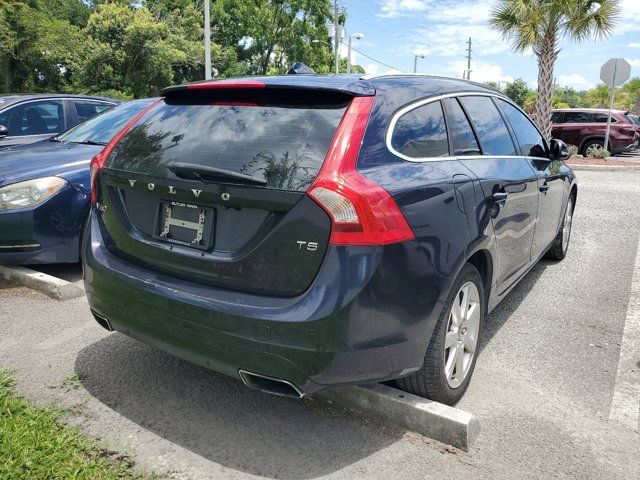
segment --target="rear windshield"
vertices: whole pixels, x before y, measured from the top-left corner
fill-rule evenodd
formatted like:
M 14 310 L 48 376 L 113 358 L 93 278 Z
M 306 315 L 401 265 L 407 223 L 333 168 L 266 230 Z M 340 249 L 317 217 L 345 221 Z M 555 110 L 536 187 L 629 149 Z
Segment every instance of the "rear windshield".
M 173 163 L 185 163 L 216 168 L 239 173 L 266 181 L 265 188 L 304 191 L 314 180 L 321 166 L 347 105 L 344 96 L 309 104 L 254 102 L 234 102 L 214 100 L 183 101 L 167 99 L 155 107 L 128 132 L 109 157 L 106 167 L 116 170 L 160 176 L 169 175 L 166 167 Z

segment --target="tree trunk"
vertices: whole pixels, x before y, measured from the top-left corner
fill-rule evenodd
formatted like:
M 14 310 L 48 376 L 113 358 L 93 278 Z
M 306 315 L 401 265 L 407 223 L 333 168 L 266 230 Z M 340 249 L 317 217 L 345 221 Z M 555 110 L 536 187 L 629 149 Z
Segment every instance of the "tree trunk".
M 534 51 L 538 60 L 538 94 L 536 104 L 536 122 L 547 140 L 551 139 L 551 117 L 554 75 L 554 65 L 557 59 L 559 52 L 557 45 L 557 37 L 555 31 L 549 31 L 545 35 L 540 44 Z

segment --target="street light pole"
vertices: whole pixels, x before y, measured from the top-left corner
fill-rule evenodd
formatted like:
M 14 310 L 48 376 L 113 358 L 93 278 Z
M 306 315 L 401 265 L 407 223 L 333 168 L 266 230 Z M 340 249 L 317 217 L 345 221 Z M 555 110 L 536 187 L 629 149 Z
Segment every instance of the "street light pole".
M 348 46 L 347 67 L 347 73 L 350 74 L 351 72 L 351 62 L 352 44 L 352 40 L 353 38 L 357 39 L 361 39 L 365 36 L 361 33 L 354 33 L 356 34 L 349 35 L 348 42 Z
M 417 64 L 418 58 L 424 58 L 427 56 L 424 54 L 414 54 L 414 64 L 413 73 L 417 73 Z
M 205 79 L 209 81 L 212 77 L 211 52 L 210 33 L 210 0 L 205 0 L 204 5 L 204 37 L 205 59 Z
M 339 40 L 340 36 L 339 27 L 338 1 L 339 0 L 334 0 L 334 45 L 335 67 L 335 73 L 338 74 L 339 72 Z

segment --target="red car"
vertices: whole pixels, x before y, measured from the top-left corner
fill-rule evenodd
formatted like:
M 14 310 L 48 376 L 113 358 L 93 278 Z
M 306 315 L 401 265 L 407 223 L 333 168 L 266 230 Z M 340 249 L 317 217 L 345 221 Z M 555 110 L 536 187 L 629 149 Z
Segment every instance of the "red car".
M 589 148 L 595 145 L 604 146 L 604 142 L 608 113 L 607 109 L 557 109 L 552 112 L 552 136 L 563 141 L 569 145 L 576 145 L 582 155 L 586 155 Z M 635 151 L 638 145 L 639 135 L 638 131 L 639 127 L 627 116 L 630 112 L 619 110 L 613 110 L 610 133 L 610 138 L 608 150 L 615 154 L 626 152 Z

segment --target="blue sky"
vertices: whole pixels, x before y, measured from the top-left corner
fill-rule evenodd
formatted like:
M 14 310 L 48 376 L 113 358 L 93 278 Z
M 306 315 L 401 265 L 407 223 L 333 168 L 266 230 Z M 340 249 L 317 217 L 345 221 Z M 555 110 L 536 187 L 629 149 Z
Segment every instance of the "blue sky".
M 414 52 L 425 53 L 427 58 L 418 60 L 418 72 L 461 76 L 466 64 L 466 41 L 470 35 L 473 41 L 472 81 L 511 81 L 516 78 L 522 78 L 535 88 L 537 76 L 536 59 L 530 54 L 521 55 L 512 53 L 509 43 L 504 41 L 488 27 L 487 20 L 491 9 L 497 0 L 342 0 L 339 4 L 347 9 L 347 29 L 349 33 L 363 33 L 365 38 L 353 41 L 353 47 L 401 71 L 412 72 Z M 557 83 L 580 89 L 588 89 L 599 83 L 600 66 L 610 57 L 624 57 L 632 64 L 632 76 L 640 76 L 640 0 L 620 0 L 622 11 L 614 35 L 602 41 L 590 41 L 580 44 L 564 41 L 555 72 Z M 365 67 L 368 73 L 383 73 L 392 70 L 387 66 L 381 65 L 354 52 L 353 61 Z

